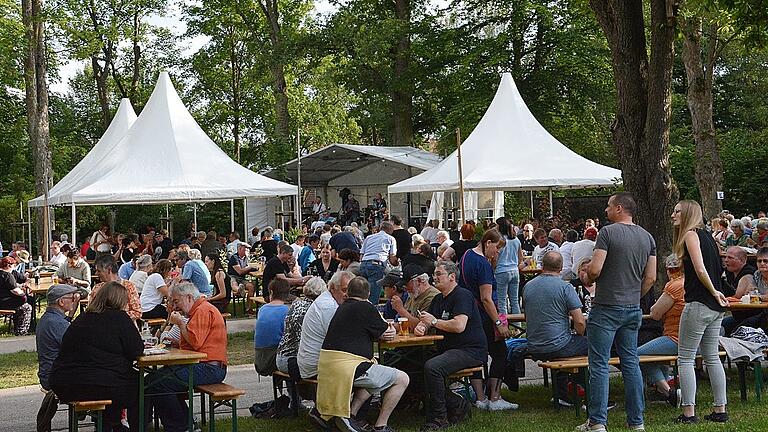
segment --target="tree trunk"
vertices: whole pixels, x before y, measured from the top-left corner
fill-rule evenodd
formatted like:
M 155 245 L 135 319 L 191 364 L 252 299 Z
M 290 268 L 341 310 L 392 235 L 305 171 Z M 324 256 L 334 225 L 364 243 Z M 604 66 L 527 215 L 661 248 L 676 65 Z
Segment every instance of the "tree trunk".
M 46 57 L 43 10 L 42 0 L 22 0 L 22 18 L 25 29 L 26 53 L 24 68 L 26 97 L 25 102 L 27 114 L 29 136 L 35 175 L 35 189 L 36 195 L 46 194 L 52 179 L 51 154 L 49 143 L 48 94 L 46 78 Z M 38 232 L 40 242 L 39 249 L 41 255 L 48 257 L 49 210 L 46 206 L 38 208 Z
M 410 0 L 394 0 L 396 18 L 402 22 L 402 33 L 398 42 L 393 51 L 394 61 L 393 76 L 390 81 L 392 116 L 392 146 L 409 146 L 413 145 L 414 136 L 412 115 L 413 111 L 413 88 L 412 78 L 409 73 L 410 53 Z
M 233 116 L 232 132 L 234 139 L 236 161 L 240 162 L 240 121 L 241 113 L 240 102 L 241 96 L 240 91 L 241 78 L 240 59 L 237 50 L 236 30 L 233 25 L 230 29 L 229 35 L 231 46 L 230 45 L 231 89 L 231 100 Z
M 288 108 L 287 86 L 285 76 L 285 64 L 283 58 L 284 44 L 279 21 L 279 10 L 277 0 L 269 0 L 263 1 L 259 0 L 259 4 L 269 25 L 270 33 L 270 38 L 272 45 L 272 60 L 270 66 L 270 70 L 273 80 L 272 86 L 275 99 L 275 129 L 274 140 L 278 146 L 277 151 L 278 157 L 281 159 L 283 154 L 287 154 L 290 132 L 290 118 Z
M 716 193 L 723 190 L 723 170 L 713 120 L 713 69 L 716 59 L 717 29 L 713 24 L 712 35 L 706 54 L 704 53 L 702 43 L 702 19 L 697 17 L 680 22 L 684 36 L 682 60 L 685 66 L 687 82 L 687 102 L 691 116 L 696 158 L 695 175 L 699 189 L 704 218 L 709 221 L 722 211 L 722 202 L 717 199 Z
M 669 136 L 671 113 L 671 84 L 674 53 L 675 19 L 676 9 L 664 0 L 650 0 L 651 33 L 650 42 L 650 61 L 647 55 L 643 4 L 641 0 L 590 0 L 590 6 L 595 12 L 610 45 L 618 103 L 616 117 L 612 126 L 613 144 L 621 166 L 625 189 L 633 194 L 638 206 L 638 211 L 635 220 L 653 235 L 657 245 L 657 256 L 662 257 L 671 251 L 671 231 L 670 214 L 679 194 L 672 180 L 669 162 Z M 658 274 L 663 275 L 663 259 L 658 259 Z
M 141 23 L 139 12 L 138 11 L 134 13 L 133 22 L 133 27 L 132 40 L 133 48 L 132 52 L 133 56 L 132 67 L 132 76 L 129 96 L 132 101 L 136 101 L 137 99 L 138 85 L 140 77 L 140 70 L 141 48 L 139 43 Z

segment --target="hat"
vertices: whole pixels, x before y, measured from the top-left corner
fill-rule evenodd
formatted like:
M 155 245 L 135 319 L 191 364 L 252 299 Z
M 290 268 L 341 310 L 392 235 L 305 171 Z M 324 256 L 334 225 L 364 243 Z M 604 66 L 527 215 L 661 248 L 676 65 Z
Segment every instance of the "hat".
M 421 275 L 426 273 L 422 267 L 416 264 L 408 264 L 403 267 L 403 276 L 402 280 L 403 284 L 406 284 L 410 281 Z
M 402 280 L 401 276 L 399 272 L 390 272 L 381 279 L 376 282 L 382 287 L 398 287 L 402 285 Z
M 584 238 L 592 240 L 595 240 L 598 234 L 598 230 L 594 227 L 588 227 L 584 232 Z
M 238 244 L 238 248 L 241 247 L 245 247 L 250 249 L 252 247 L 247 243 L 243 242 L 239 242 Z
M 21 250 L 16 252 L 16 256 L 17 260 L 22 262 L 23 263 L 29 263 L 29 260 L 30 256 L 29 252 L 25 250 Z
M 79 291 L 79 289 L 73 286 L 64 284 L 57 284 L 50 287 L 47 292 L 46 298 L 49 305 L 54 304 L 62 297 Z

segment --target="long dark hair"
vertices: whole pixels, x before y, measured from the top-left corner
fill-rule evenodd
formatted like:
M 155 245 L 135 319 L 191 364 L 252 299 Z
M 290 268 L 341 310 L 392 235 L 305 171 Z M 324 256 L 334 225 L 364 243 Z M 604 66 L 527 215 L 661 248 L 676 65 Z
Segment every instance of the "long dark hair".
M 514 235 L 511 234 L 511 225 L 509 221 L 506 217 L 500 217 L 496 219 L 496 222 L 498 231 L 506 238 L 510 238 Z
M 219 270 L 224 271 L 219 255 L 212 253 L 206 255 L 206 257 L 210 260 L 214 262 L 214 264 L 212 272 L 211 271 L 212 276 L 216 274 Z

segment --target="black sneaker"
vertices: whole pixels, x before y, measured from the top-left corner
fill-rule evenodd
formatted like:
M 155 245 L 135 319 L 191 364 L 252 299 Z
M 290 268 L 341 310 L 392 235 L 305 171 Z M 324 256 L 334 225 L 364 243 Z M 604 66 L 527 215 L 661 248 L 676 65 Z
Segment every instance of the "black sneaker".
M 674 408 L 675 408 L 679 409 L 681 405 L 681 390 L 679 389 L 670 389 L 669 393 L 666 399 L 667 403 Z
M 682 414 L 676 418 L 674 422 L 676 423 L 683 424 L 691 424 L 698 423 L 698 417 L 694 415 L 695 416 L 686 416 Z
M 322 418 L 317 408 L 312 408 L 308 414 L 311 422 L 321 430 L 326 431 L 330 430 L 331 425 Z
M 461 404 L 454 410 L 449 412 L 447 417 L 449 424 L 454 425 L 460 423 L 465 420 L 471 417 L 471 404 L 464 399 L 461 399 Z
M 717 413 L 713 412 L 709 414 L 704 416 L 704 419 L 710 421 L 720 423 L 724 423 L 728 421 L 728 416 L 727 412 Z
M 376 432 L 396 432 L 395 430 L 388 425 L 383 425 L 385 426 L 375 427 L 371 430 L 373 431 Z
M 428 432 L 440 430 L 449 428 L 451 425 L 447 419 L 443 418 L 438 418 L 440 419 L 435 419 L 428 421 L 425 425 L 420 428 L 420 432 Z
M 367 432 L 363 426 L 357 420 L 350 418 L 334 417 L 334 423 L 338 429 L 342 432 Z
M 558 398 L 557 401 L 558 406 L 568 408 L 575 406 L 573 405 L 575 404 L 568 399 L 562 398 Z M 552 403 L 554 399 L 550 399 L 550 403 Z

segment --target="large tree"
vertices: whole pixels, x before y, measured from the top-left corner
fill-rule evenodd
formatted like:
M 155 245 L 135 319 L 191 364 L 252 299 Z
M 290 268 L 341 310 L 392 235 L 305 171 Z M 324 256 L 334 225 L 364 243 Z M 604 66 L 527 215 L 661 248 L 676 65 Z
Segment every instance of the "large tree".
M 643 0 L 589 0 L 610 46 L 617 97 L 616 117 L 612 126 L 613 143 L 623 174 L 625 189 L 633 194 L 638 204 L 637 222 L 646 228 L 656 240 L 659 256 L 671 250 L 671 226 L 669 216 L 679 193 L 672 180 L 669 162 L 669 139 L 671 112 L 671 89 L 677 9 L 675 3 L 667 0 L 648 0 L 650 25 L 646 27 Z M 646 39 L 646 29 L 650 29 L 650 37 Z
M 51 153 L 49 145 L 50 136 L 49 132 L 47 70 L 47 57 L 45 29 L 44 5 L 42 0 L 22 0 L 22 19 L 25 30 L 25 51 L 26 55 L 24 65 L 25 91 L 25 102 L 27 114 L 27 130 L 34 163 L 35 183 L 35 191 L 37 195 L 47 194 L 48 189 L 52 182 Z M 49 219 L 47 207 L 41 207 L 38 213 L 38 232 L 41 238 L 40 252 L 47 257 L 48 247 Z

